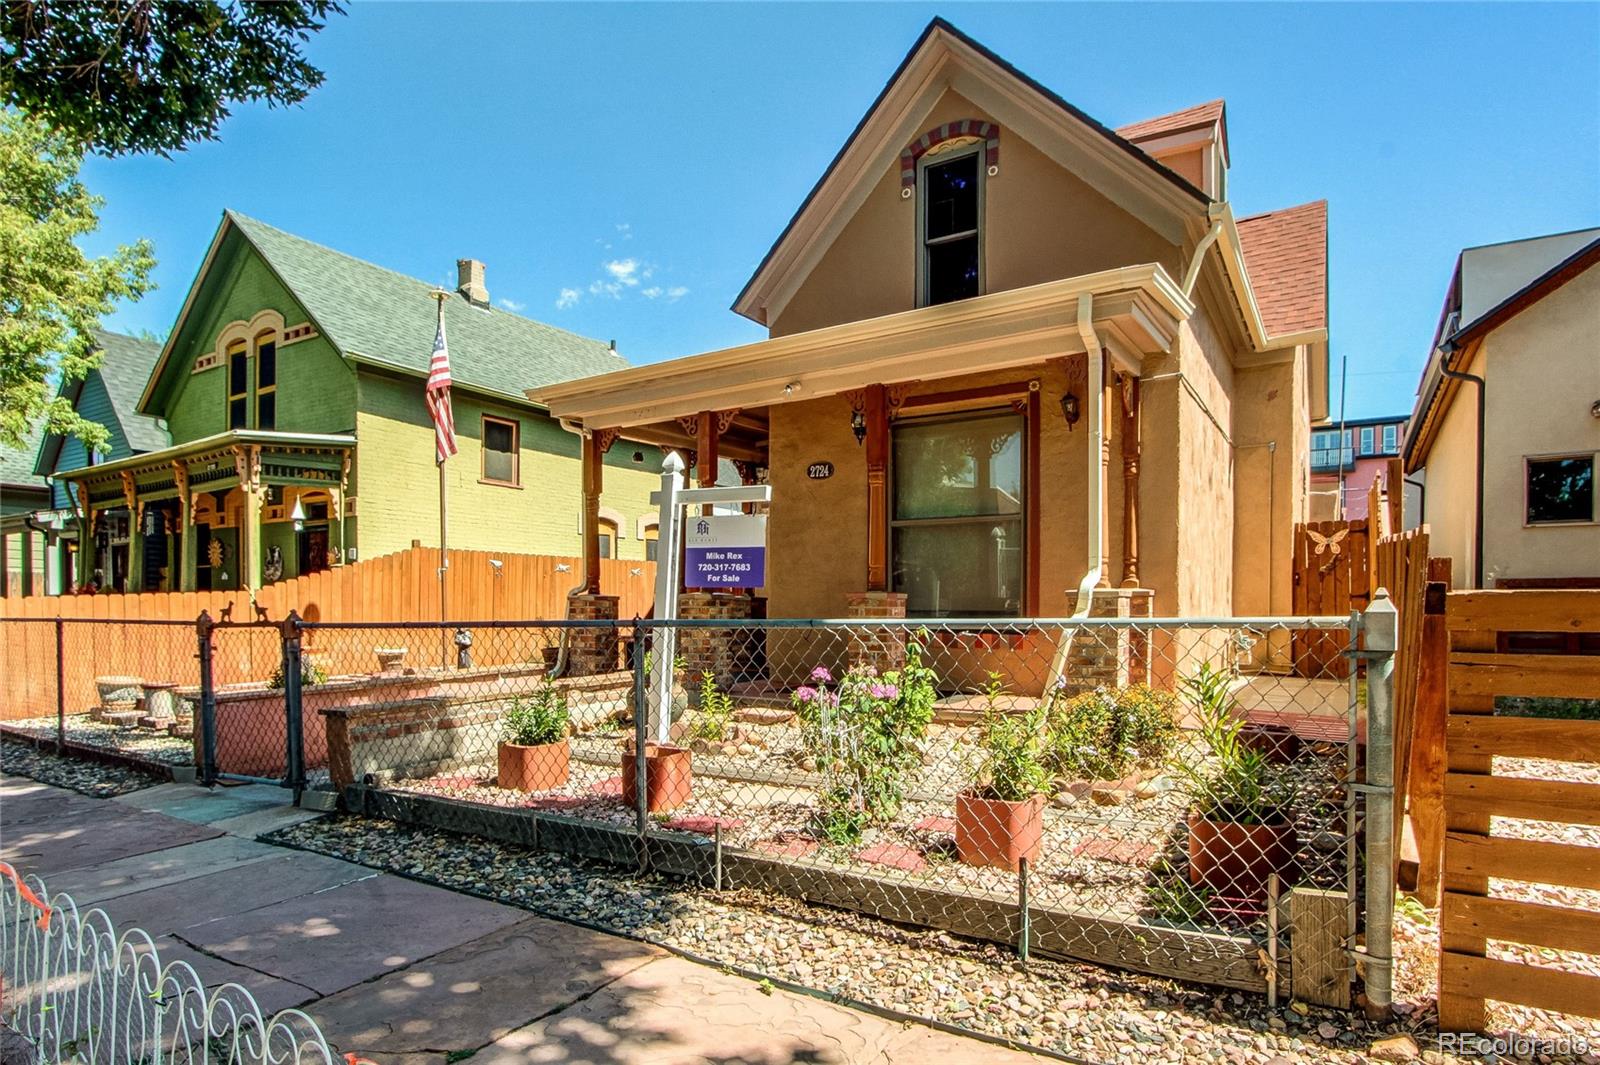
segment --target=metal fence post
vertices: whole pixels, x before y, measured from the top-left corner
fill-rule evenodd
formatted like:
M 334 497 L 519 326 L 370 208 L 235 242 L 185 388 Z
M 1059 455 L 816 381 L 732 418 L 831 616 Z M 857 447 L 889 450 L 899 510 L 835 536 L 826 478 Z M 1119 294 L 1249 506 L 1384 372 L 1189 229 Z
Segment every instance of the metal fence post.
M 634 617 L 633 685 L 634 699 L 634 739 L 635 755 L 633 767 L 636 796 L 636 828 L 639 838 L 639 854 L 641 871 L 645 864 L 644 837 L 648 827 L 648 771 L 647 754 L 649 714 L 646 701 L 647 693 L 645 659 L 645 630 L 640 618 Z M 665 713 L 670 721 L 670 700 Z
M 1377 1016 L 1388 1015 L 1392 1000 L 1392 928 L 1395 888 L 1394 793 L 1394 720 L 1394 657 L 1397 645 L 1398 613 L 1386 590 L 1379 588 L 1363 617 L 1367 671 L 1367 751 L 1365 781 L 1366 897 L 1366 993 L 1369 1012 Z
M 58 755 L 63 751 L 65 740 L 65 686 L 64 663 L 64 621 L 59 617 L 54 621 L 55 649 L 56 654 L 55 665 L 56 699 L 57 719 L 57 734 L 56 751 Z
M 292 609 L 280 625 L 283 647 L 284 690 L 286 721 L 286 775 L 285 784 L 293 789 L 295 806 L 299 806 L 306 781 L 302 710 L 302 650 L 299 614 Z
M 201 737 L 200 750 L 200 780 L 207 787 L 215 786 L 217 779 L 216 701 L 213 674 L 213 634 L 215 623 L 207 611 L 202 611 L 196 623 L 200 672 L 200 706 L 199 725 Z

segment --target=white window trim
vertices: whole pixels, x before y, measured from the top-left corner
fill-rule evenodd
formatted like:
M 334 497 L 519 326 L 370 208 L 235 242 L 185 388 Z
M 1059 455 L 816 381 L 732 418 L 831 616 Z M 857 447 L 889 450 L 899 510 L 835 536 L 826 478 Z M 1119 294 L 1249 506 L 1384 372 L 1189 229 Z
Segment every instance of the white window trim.
M 926 192 L 928 187 L 925 171 L 929 165 L 937 166 L 967 156 L 976 156 L 979 162 L 975 169 L 978 183 L 977 194 L 978 295 L 986 294 L 985 235 L 987 177 L 984 162 L 985 141 L 979 139 L 967 144 L 927 152 L 917 160 L 915 210 L 916 304 L 918 308 L 929 306 L 926 231 Z
M 1600 488 L 1591 493 L 1591 518 L 1561 521 L 1529 521 L 1529 483 L 1530 465 L 1535 462 L 1542 462 L 1566 459 L 1589 459 L 1593 475 L 1600 472 L 1600 452 L 1575 451 L 1528 455 L 1523 455 L 1523 474 L 1522 478 L 1523 496 L 1523 515 L 1522 524 L 1525 529 L 1565 528 L 1581 528 L 1600 525 Z
M 1368 456 L 1376 453 L 1376 435 L 1374 426 L 1362 426 L 1360 430 L 1360 455 Z

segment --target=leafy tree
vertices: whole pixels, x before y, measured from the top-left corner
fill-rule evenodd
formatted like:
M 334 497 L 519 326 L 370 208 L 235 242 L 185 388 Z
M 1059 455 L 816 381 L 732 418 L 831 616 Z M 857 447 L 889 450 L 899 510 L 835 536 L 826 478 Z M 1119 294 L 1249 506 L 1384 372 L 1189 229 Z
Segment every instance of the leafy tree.
M 198 140 L 214 139 L 233 102 L 265 101 L 272 106 L 297 104 L 324 81 L 322 72 L 302 58 L 301 49 L 330 14 L 343 14 L 335 0 L 122 0 L 0 0 L 0 103 L 18 107 L 95 150 L 111 155 L 145 151 L 166 155 Z
M 15 447 L 42 415 L 52 432 L 79 437 L 90 447 L 105 446 L 107 430 L 77 415 L 65 400 L 53 395 L 55 380 L 77 380 L 99 363 L 92 332 L 118 299 L 137 299 L 152 287 L 148 277 L 155 263 L 148 240 L 118 248 L 115 254 L 91 259 L 78 247 L 78 240 L 98 229 L 101 199 L 90 194 L 77 176 L 84 155 L 76 142 L 15 111 L 0 109 L 0 445 Z

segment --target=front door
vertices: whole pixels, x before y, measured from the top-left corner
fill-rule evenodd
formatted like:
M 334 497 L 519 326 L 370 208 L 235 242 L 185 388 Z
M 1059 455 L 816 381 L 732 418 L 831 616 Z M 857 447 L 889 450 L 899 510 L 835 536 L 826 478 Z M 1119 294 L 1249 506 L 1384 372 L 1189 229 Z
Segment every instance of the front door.
M 302 576 L 327 569 L 329 565 L 328 560 L 329 535 L 327 526 L 317 526 L 304 529 L 297 534 L 298 560 L 298 575 Z

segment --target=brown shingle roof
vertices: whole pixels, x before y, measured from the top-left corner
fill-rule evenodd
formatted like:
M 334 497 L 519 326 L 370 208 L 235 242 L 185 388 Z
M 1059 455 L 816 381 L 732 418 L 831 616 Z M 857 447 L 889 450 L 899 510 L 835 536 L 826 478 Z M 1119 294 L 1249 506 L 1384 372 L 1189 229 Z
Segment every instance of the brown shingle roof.
M 1251 284 L 1268 336 L 1276 336 L 1327 327 L 1327 200 L 1318 201 L 1237 220 L 1237 227 Z
M 1117 128 L 1115 132 L 1126 140 L 1135 141 L 1161 135 L 1211 125 L 1223 117 L 1225 100 L 1217 99 L 1171 113 L 1133 123 Z

